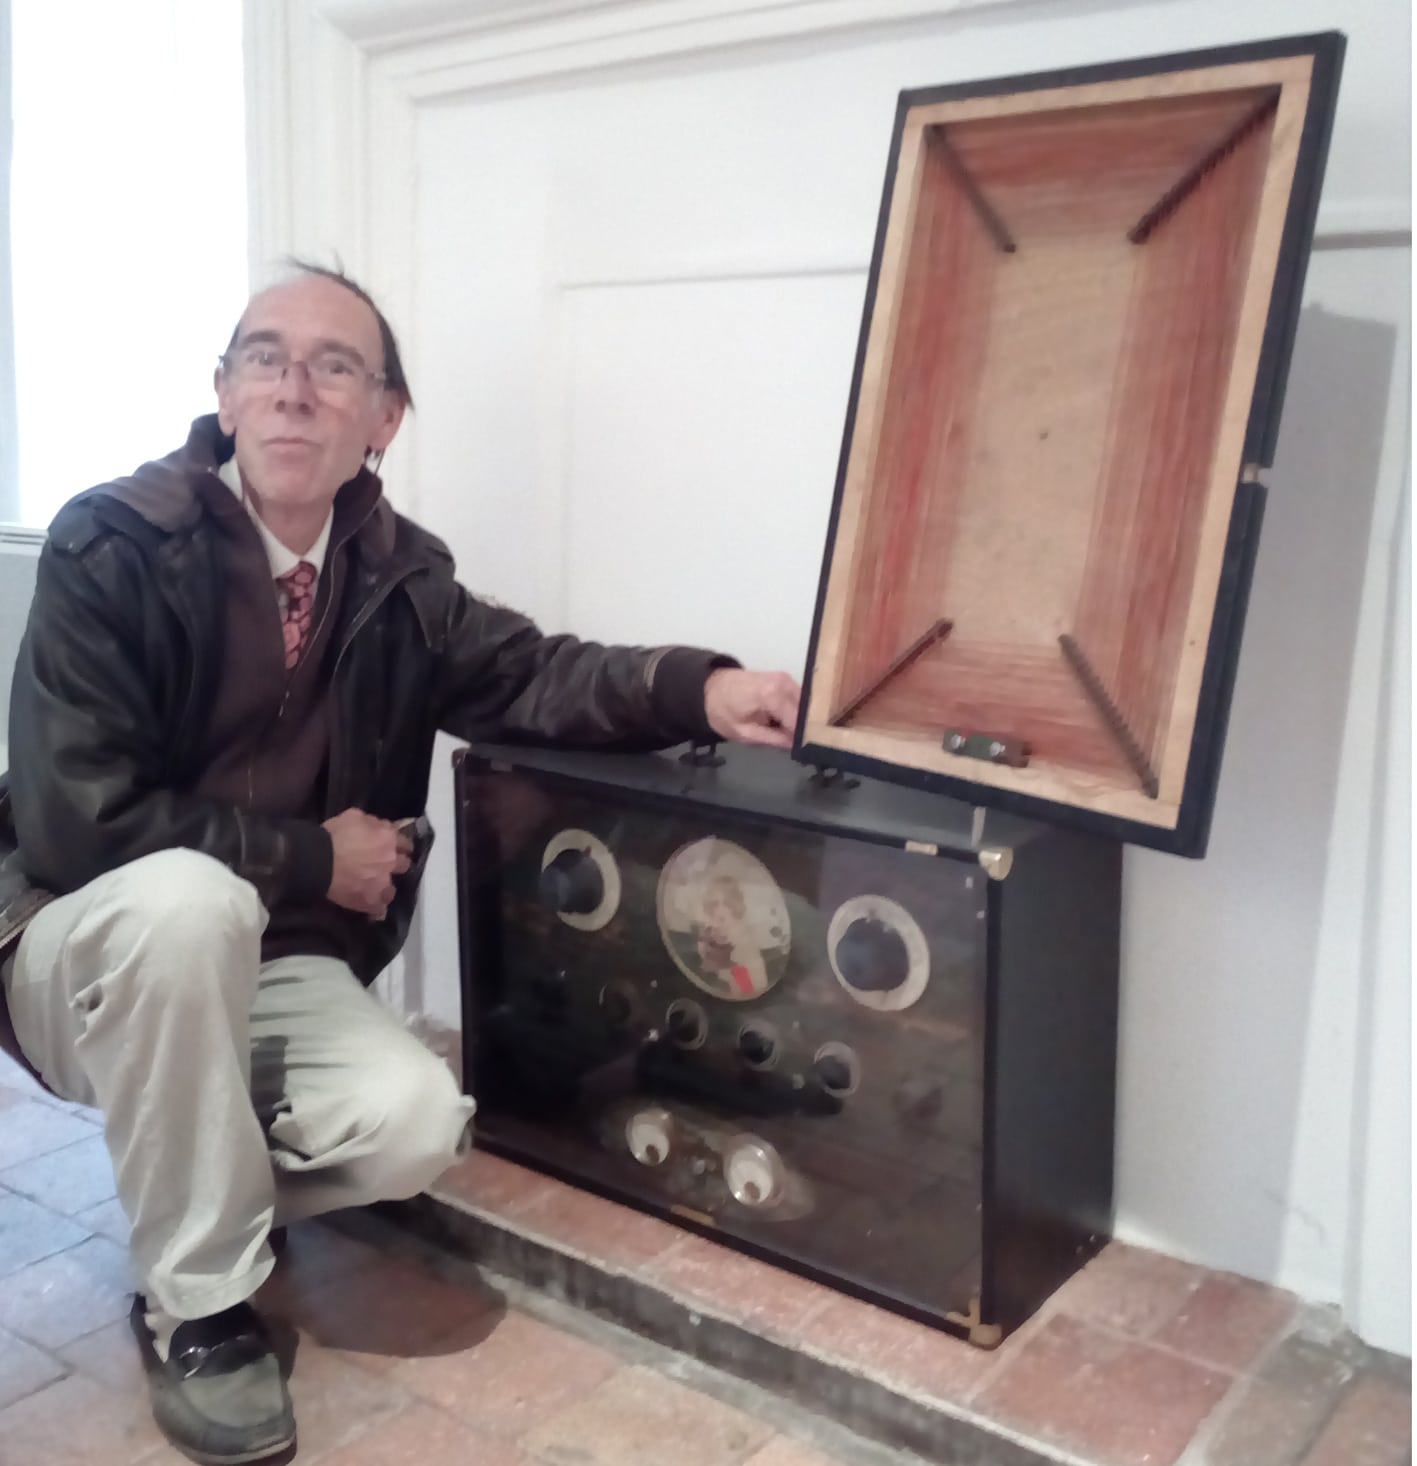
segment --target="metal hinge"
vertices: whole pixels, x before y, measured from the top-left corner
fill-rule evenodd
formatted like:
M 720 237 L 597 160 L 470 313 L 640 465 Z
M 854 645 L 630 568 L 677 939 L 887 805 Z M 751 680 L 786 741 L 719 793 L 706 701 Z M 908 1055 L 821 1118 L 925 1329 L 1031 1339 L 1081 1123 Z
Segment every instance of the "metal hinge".
M 1001 1342 L 1003 1334 L 1001 1326 L 997 1324 L 985 1324 L 981 1322 L 981 1305 L 979 1295 L 974 1295 L 970 1301 L 968 1313 L 946 1312 L 945 1316 L 948 1321 L 964 1328 L 971 1343 L 978 1347 L 989 1349 L 995 1348 Z

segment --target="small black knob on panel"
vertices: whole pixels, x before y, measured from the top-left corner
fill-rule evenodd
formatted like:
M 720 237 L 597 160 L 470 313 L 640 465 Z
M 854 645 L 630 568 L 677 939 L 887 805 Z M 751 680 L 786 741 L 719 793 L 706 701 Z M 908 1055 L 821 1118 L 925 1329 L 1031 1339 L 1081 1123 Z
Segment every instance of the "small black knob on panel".
M 858 990 L 868 992 L 889 992 L 901 986 L 909 976 L 909 955 L 903 938 L 893 927 L 873 917 L 860 917 L 850 923 L 838 942 L 835 955 L 838 967 L 845 981 Z
M 630 994 L 618 985 L 602 988 L 600 995 L 600 1009 L 606 1023 L 612 1028 L 619 1029 L 626 1027 L 630 1022 L 633 1012 L 633 1003 Z
M 766 1066 L 776 1054 L 776 1043 L 771 1035 L 758 1028 L 749 1026 L 743 1029 L 738 1036 L 738 1051 L 745 1061 L 754 1066 Z
M 596 910 L 604 899 L 605 889 L 603 876 L 595 861 L 581 850 L 567 849 L 557 854 L 542 870 L 540 880 L 541 901 L 553 912 L 585 915 Z
M 824 1088 L 836 1092 L 846 1091 L 851 1085 L 853 1076 L 850 1067 L 842 1057 L 832 1055 L 824 1057 L 816 1062 L 814 1068 L 817 1079 Z
M 820 1088 L 835 1099 L 840 1099 L 855 1092 L 861 1079 L 860 1059 L 846 1043 L 831 1041 L 818 1050 L 812 1063 L 812 1074 Z
M 695 1048 L 703 1043 L 707 1034 L 707 1022 L 697 1004 L 685 1001 L 678 1001 L 670 1006 L 666 1018 L 666 1026 L 670 1039 L 681 1048 Z

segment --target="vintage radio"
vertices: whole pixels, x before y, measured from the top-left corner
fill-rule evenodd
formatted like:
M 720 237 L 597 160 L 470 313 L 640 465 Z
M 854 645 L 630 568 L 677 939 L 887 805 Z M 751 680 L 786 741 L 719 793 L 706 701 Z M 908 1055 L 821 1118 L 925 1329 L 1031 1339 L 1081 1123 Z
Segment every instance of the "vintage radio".
M 1341 63 L 1343 38 L 1327 34 L 1078 71 L 903 93 L 896 118 L 792 758 L 734 748 L 720 767 L 651 758 L 476 750 L 461 756 L 457 775 L 467 1076 L 480 1101 L 480 1143 L 987 1344 L 1018 1323 L 1110 1230 L 1121 843 L 1126 840 L 1198 857 L 1206 845 L 1264 494 L 1257 475 L 1272 457 Z
M 829 782 L 774 751 L 731 747 L 716 767 L 665 755 L 620 757 L 474 748 L 459 755 L 456 779 L 464 973 L 464 1064 L 469 1091 L 479 1096 L 478 1143 L 987 1344 L 1017 1323 L 1110 1232 L 1120 846 L 874 781 Z
M 812 642 L 797 755 L 1193 856 L 1205 850 L 1264 493 L 1257 475 L 1272 459 L 1334 105 L 1344 39 L 1333 33 L 1083 70 L 905 93 L 900 99 L 870 276 Z

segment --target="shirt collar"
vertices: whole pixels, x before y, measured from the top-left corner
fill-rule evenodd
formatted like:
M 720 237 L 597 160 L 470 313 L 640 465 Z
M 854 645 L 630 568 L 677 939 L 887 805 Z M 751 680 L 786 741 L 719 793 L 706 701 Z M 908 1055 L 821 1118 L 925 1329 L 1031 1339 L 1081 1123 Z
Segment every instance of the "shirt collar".
M 333 515 L 333 510 L 328 514 L 317 540 L 303 556 L 295 554 L 276 537 L 260 517 L 251 498 L 245 491 L 234 454 L 218 467 L 218 476 L 242 503 L 258 532 L 269 562 L 273 579 L 291 572 L 302 560 L 313 566 L 318 576 L 322 571 L 330 537 Z

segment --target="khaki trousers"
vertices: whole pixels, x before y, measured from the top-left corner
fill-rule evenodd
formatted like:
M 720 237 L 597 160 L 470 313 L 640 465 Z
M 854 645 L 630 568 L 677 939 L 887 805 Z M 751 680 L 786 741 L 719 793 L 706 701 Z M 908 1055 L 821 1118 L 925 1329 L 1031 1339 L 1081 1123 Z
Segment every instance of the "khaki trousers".
M 172 849 L 133 862 L 48 905 L 33 919 L 5 976 L 13 1027 L 27 1057 L 57 1094 L 101 1110 L 120 1201 L 132 1225 L 131 1253 L 138 1284 L 152 1303 L 179 1318 L 205 1317 L 250 1297 L 274 1266 L 266 1237 L 271 1226 L 345 1206 L 410 1196 L 426 1188 L 463 1148 L 474 1102 L 461 1095 L 451 1074 L 337 959 L 293 956 L 262 965 L 259 942 L 268 916 L 254 888 L 208 856 Z

